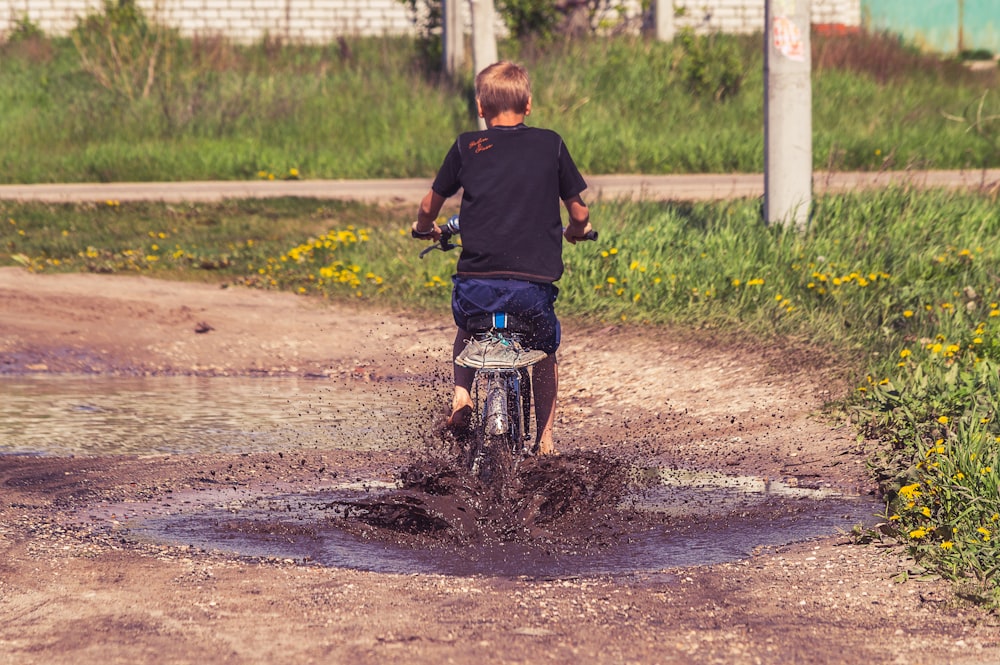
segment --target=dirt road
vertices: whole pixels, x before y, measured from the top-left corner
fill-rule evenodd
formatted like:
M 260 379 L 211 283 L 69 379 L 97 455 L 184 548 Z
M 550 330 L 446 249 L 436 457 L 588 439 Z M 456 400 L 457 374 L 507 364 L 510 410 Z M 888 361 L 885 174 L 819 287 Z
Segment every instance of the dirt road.
M 276 454 L 58 458 L 5 455 L 0 461 L 0 661 L 6 663 L 411 663 L 583 662 L 588 663 L 1000 663 L 999 619 L 958 601 L 946 583 L 907 576 L 913 565 L 892 549 L 855 545 L 844 535 L 758 551 L 749 558 L 724 564 L 621 575 L 530 577 L 383 574 L 323 566 L 308 561 L 245 557 L 137 539 L 122 516 L 109 512 L 131 504 L 166 504 L 231 486 L 250 493 L 277 486 L 305 494 L 355 472 L 390 480 L 407 459 L 399 452 L 312 451 L 292 459 Z M 392 387 L 402 395 L 430 395 L 427 418 L 433 419 L 448 388 L 441 367 L 448 364 L 449 320 L 419 321 L 397 313 L 345 308 L 283 294 L 127 277 L 84 275 L 42 276 L 0 268 L 0 373 L 192 374 L 222 376 L 293 375 Z M 871 491 L 862 450 L 849 426 L 819 417 L 823 402 L 844 390 L 836 371 L 805 349 L 754 348 L 642 329 L 584 328 L 567 321 L 561 357 L 563 400 L 556 442 L 565 453 L 593 450 L 644 457 L 663 465 L 776 478 L 858 494 Z
M 216 201 L 228 198 L 264 198 L 290 196 L 343 199 L 371 202 L 404 202 L 416 204 L 429 188 L 430 178 L 388 180 L 305 180 L 196 182 L 70 183 L 15 185 L 0 185 L 0 200 L 16 200 L 62 202 L 89 200 L 103 201 L 112 200 Z M 718 200 L 740 197 L 758 197 L 764 194 L 764 178 L 762 174 L 717 174 L 637 175 L 588 175 L 587 199 Z M 1000 184 L 1000 168 L 962 171 L 817 172 L 813 175 L 814 189 L 817 194 L 885 187 L 892 184 L 939 188 L 994 189 Z

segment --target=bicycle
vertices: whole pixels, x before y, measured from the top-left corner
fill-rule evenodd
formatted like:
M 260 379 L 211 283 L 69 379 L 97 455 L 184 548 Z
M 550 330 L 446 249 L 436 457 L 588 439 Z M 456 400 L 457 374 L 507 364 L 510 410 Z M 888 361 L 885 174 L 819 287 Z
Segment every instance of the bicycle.
M 470 336 L 463 351 L 455 358 L 455 363 L 476 370 L 472 388 L 473 409 L 467 444 L 462 450 L 463 462 L 468 471 L 488 484 L 499 484 L 512 475 L 520 461 L 536 452 L 535 445 L 530 442 L 531 398 L 531 376 L 529 368 L 548 356 L 545 352 L 529 348 L 527 341 L 533 332 L 530 322 L 515 315 L 503 312 L 494 312 L 471 318 L 466 328 Z M 459 218 L 456 214 L 440 227 L 441 239 L 420 252 L 421 259 L 433 250 L 448 251 L 460 246 L 450 241 L 460 232 Z M 598 233 L 592 230 L 585 239 L 596 240 Z

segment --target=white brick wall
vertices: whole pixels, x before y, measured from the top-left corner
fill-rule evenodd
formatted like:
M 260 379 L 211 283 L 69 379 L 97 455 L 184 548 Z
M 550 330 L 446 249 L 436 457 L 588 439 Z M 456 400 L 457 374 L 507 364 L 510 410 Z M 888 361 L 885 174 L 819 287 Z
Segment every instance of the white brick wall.
M 136 0 L 149 16 L 159 17 L 168 24 L 176 27 L 186 36 L 221 33 L 237 41 L 255 41 L 267 34 L 300 41 L 327 42 L 341 35 L 359 35 L 408 34 L 414 30 L 407 6 L 396 0 Z M 764 24 L 764 0 L 674 0 L 674 6 L 682 12 L 675 22 L 677 28 L 689 27 L 700 32 L 719 31 L 741 33 L 760 31 Z M 101 0 L 0 0 L 0 37 L 14 28 L 19 20 L 26 18 L 49 34 L 64 35 L 75 26 L 76 18 L 101 7 Z M 840 23 L 857 27 L 861 22 L 860 0 L 811 0 L 813 23 Z M 639 0 L 619 0 L 630 19 L 641 13 Z
M 763 0 L 674 0 L 675 7 L 681 11 L 681 15 L 674 21 L 677 28 L 691 28 L 699 32 L 711 32 L 716 31 L 738 33 L 749 33 L 763 30 L 765 19 L 765 5 Z M 861 26 L 861 9 L 860 0 L 812 0 L 811 5 L 812 22 L 842 24 L 850 26 Z

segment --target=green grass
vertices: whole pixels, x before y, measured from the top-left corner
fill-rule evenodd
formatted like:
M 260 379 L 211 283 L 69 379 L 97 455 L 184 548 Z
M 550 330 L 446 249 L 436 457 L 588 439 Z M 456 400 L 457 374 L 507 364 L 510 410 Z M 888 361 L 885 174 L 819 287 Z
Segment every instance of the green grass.
M 304 178 L 431 177 L 456 133 L 476 127 L 471 102 L 471 71 L 449 83 L 426 61 L 420 42 L 409 39 L 355 39 L 325 46 L 293 46 L 265 42 L 245 47 L 217 39 L 184 40 L 161 30 L 164 53 L 150 72 L 141 50 L 117 73 L 99 57 L 102 40 L 25 38 L 0 45 L 0 183 L 248 179 L 295 170 Z M 684 37 L 671 44 L 625 38 L 570 41 L 539 49 L 510 42 L 501 44 L 501 56 L 522 61 L 532 71 L 535 103 L 531 123 L 561 132 L 584 173 L 760 172 L 763 167 L 763 82 L 760 37 L 717 36 L 701 38 Z M 975 168 L 1000 166 L 998 75 L 969 73 L 959 64 L 917 55 L 894 40 L 865 36 L 814 39 L 814 161 L 817 169 Z
M 568 248 L 559 304 L 562 315 L 629 325 L 668 324 L 814 349 L 858 387 L 840 400 L 865 436 L 877 443 L 870 461 L 888 502 L 882 531 L 902 541 L 925 566 L 964 583 L 972 583 L 983 598 L 997 599 L 1000 515 L 1000 415 L 996 413 L 1000 399 L 1000 211 L 994 198 L 979 194 L 894 188 L 883 192 L 821 197 L 807 233 L 762 225 L 757 200 L 692 205 L 671 203 L 600 203 L 591 214 L 602 232 L 600 241 Z M 455 256 L 435 252 L 423 261 L 407 231 L 413 210 L 328 201 L 289 199 L 184 205 L 107 203 L 70 205 L 0 203 L 0 264 L 20 264 L 33 271 L 89 271 L 219 281 L 331 299 L 413 309 L 446 310 Z

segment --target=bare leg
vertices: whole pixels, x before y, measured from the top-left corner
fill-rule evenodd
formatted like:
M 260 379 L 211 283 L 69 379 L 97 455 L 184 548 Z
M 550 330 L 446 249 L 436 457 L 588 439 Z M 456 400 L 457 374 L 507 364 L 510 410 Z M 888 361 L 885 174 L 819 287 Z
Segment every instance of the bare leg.
M 536 431 L 536 440 L 539 455 L 548 455 L 555 454 L 553 434 L 558 388 L 558 378 L 557 363 L 555 353 L 534 364 L 532 373 L 533 393 L 535 403 Z
M 457 422 L 456 414 L 465 407 L 472 407 L 471 389 L 475 374 L 475 369 L 454 365 L 454 393 L 452 409 L 452 418 L 449 418 L 449 424 L 466 425 L 468 422 Z M 471 336 L 465 331 L 458 328 L 453 346 L 453 360 L 465 347 L 465 341 Z

